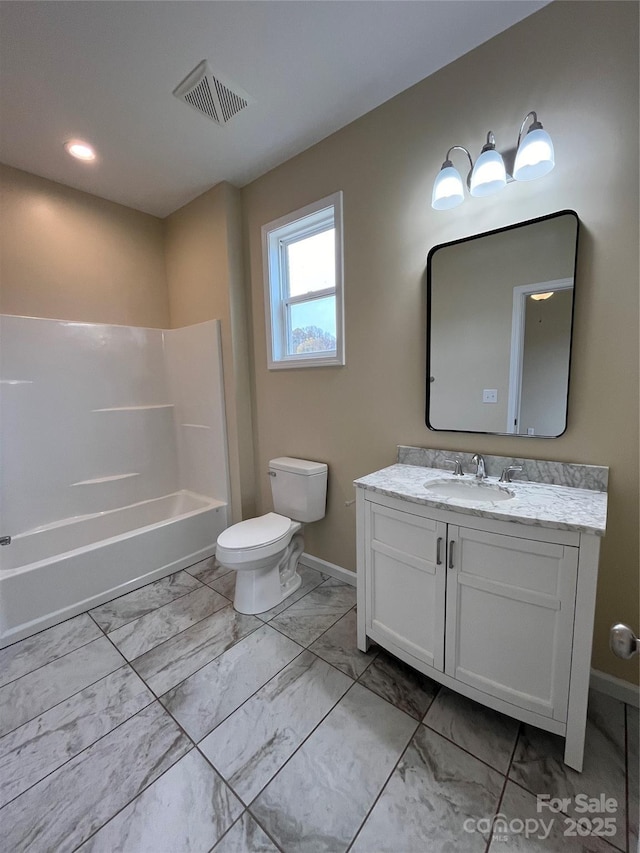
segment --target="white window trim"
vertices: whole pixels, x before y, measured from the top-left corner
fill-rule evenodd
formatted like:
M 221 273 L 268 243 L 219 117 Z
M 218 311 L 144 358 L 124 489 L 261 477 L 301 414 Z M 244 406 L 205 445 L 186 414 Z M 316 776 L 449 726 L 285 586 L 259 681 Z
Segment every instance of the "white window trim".
M 343 237 L 342 190 L 262 226 L 263 273 L 264 277 L 265 312 L 268 370 L 322 366 L 341 366 L 345 364 L 344 341 Z M 310 236 L 325 229 L 328 211 L 333 209 L 333 226 L 335 230 L 335 288 L 314 292 L 311 298 L 307 294 L 287 298 L 283 292 L 283 279 L 282 270 L 286 270 L 283 259 L 288 237 L 298 240 L 305 236 Z M 285 355 L 284 345 L 286 334 L 286 306 L 335 294 L 336 304 L 336 351 L 326 355 L 308 354 Z M 317 214 L 304 231 L 300 229 L 299 220 Z

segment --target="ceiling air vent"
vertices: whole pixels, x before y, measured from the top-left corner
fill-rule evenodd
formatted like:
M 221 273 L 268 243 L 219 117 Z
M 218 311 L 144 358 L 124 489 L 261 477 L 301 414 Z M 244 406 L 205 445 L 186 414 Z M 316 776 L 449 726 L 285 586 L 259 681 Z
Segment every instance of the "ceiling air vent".
M 220 125 L 224 125 L 234 116 L 254 101 L 245 91 L 221 75 L 213 72 L 207 61 L 203 59 L 173 92 L 175 96 Z

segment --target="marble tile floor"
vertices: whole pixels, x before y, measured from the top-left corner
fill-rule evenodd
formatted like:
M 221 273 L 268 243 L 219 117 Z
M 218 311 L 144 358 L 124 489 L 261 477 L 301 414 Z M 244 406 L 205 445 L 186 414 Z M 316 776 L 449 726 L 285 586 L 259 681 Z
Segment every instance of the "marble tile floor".
M 562 764 L 562 740 L 498 714 L 447 690 L 374 646 L 365 656 L 356 647 L 355 588 L 305 567 L 300 590 L 280 606 L 260 617 L 237 615 L 232 606 L 234 577 L 210 559 L 121 597 L 0 651 L 0 836 L 3 853 L 56 853 L 75 850 L 132 853 L 276 853 L 384 853 L 539 851 L 636 852 L 638 841 L 638 710 L 599 694 L 591 695 L 584 772 L 577 775 Z M 617 805 L 600 834 L 584 835 L 576 795 L 614 798 Z M 562 812 L 537 811 L 536 793 L 566 799 Z

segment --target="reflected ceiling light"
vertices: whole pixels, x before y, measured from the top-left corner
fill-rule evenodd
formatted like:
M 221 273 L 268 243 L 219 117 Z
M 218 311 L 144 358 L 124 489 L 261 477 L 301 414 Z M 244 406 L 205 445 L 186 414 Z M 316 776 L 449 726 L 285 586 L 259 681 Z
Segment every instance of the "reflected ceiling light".
M 87 162 L 94 161 L 97 155 L 94 149 L 86 142 L 79 140 L 69 140 L 64 146 L 66 151 L 73 157 L 82 161 Z
M 530 295 L 532 300 L 539 301 L 548 299 L 554 295 L 554 292 L 546 292 L 542 293 L 535 293 Z
M 487 135 L 487 140 L 474 164 L 468 149 L 457 145 L 450 148 L 433 185 L 432 200 L 432 207 L 437 210 L 446 210 L 458 206 L 464 199 L 464 189 L 461 175 L 450 160 L 450 153 L 455 150 L 464 151 L 469 159 L 470 169 L 466 181 L 471 196 L 476 197 L 488 196 L 501 191 L 509 181 L 528 181 L 545 175 L 553 169 L 555 162 L 553 144 L 549 135 L 538 120 L 536 112 L 532 111 L 525 116 L 519 131 L 513 176 L 508 175 L 502 155 L 496 150 L 495 135 L 490 131 Z M 523 139 L 522 135 L 529 119 L 532 120 Z

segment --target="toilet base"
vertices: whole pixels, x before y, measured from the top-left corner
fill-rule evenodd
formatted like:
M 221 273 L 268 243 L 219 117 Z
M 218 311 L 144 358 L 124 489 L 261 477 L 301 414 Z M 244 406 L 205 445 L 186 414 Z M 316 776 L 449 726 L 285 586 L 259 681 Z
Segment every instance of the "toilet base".
M 300 587 L 302 580 L 297 571 L 297 564 L 304 547 L 302 534 L 296 534 L 292 538 L 282 558 L 276 565 L 263 568 L 237 570 L 234 600 L 234 608 L 237 612 L 247 615 L 254 615 L 268 611 L 282 602 Z

